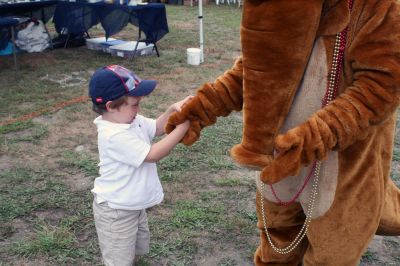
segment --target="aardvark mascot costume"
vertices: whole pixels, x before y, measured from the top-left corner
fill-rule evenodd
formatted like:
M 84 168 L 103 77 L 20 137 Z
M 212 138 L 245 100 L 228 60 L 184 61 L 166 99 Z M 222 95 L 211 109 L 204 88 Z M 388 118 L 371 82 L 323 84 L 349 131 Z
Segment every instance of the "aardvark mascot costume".
M 242 165 L 258 169 L 256 198 L 260 243 L 254 257 L 255 265 L 357 265 L 362 255 L 375 234 L 388 235 L 400 235 L 400 191 L 390 179 L 396 112 L 400 100 L 400 0 L 245 0 L 241 28 L 242 55 L 238 58 L 233 67 L 211 83 L 201 86 L 192 100 L 184 106 L 181 112 L 172 115 L 167 126 L 168 131 L 186 119 L 191 120 L 191 126 L 182 142 L 189 145 L 198 139 L 202 128 L 215 123 L 218 116 L 226 116 L 232 111 L 243 111 L 243 131 L 242 142 L 231 149 L 232 158 Z

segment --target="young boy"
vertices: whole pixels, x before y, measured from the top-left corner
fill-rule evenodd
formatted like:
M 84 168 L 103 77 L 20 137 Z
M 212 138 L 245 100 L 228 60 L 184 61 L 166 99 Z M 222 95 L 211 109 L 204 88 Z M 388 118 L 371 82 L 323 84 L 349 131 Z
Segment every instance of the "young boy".
M 132 265 L 138 256 L 148 253 L 150 237 L 146 213 L 145 209 L 160 203 L 163 199 L 163 190 L 157 173 L 156 162 L 168 155 L 171 150 L 179 143 L 189 127 L 188 121 L 177 126 L 175 130 L 156 143 L 150 144 L 153 138 L 164 134 L 164 127 L 170 114 L 181 109 L 190 96 L 183 100 L 172 105 L 160 116 L 156 120 L 147 118 L 138 114 L 141 99 L 152 92 L 156 85 L 156 80 L 141 80 L 132 71 L 117 65 L 111 65 L 99 69 L 93 74 L 89 86 L 89 93 L 93 103 L 93 110 L 101 115 L 94 120 L 98 132 L 99 168 L 100 176 L 95 179 L 93 191 L 94 196 L 93 209 L 95 223 L 104 265 Z

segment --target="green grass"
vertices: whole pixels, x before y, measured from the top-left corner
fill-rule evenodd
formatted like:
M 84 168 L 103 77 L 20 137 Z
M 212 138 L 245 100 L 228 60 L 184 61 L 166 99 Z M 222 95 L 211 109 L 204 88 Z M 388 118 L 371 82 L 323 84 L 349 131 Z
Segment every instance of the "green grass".
M 12 225 L 4 223 L 0 228 L 0 241 L 4 241 L 5 240 L 9 237 L 13 235 L 16 231 L 14 227 Z
M 216 124 L 202 130 L 200 139 L 190 147 L 186 147 L 182 145 L 177 146 L 171 153 L 172 156 L 167 157 L 160 162 L 159 166 L 160 172 L 171 171 L 194 171 L 203 169 L 207 169 L 214 172 L 221 170 L 234 170 L 238 168 L 229 157 L 229 150 L 233 143 L 240 143 L 241 126 L 241 122 L 237 119 L 233 117 L 229 117 L 224 119 L 219 119 Z M 182 158 L 186 158 L 186 160 L 182 160 Z
M 218 266 L 231 266 L 238 265 L 235 260 L 234 260 L 230 258 L 224 258 L 222 259 L 221 259 L 217 265 Z
M 2 126 L 0 126 L 0 134 L 4 134 L 12 132 L 16 132 L 31 128 L 32 127 L 34 127 L 34 124 L 32 120 L 29 120 L 25 121 L 20 121 L 6 125 Z
M 189 262 L 193 261 L 193 255 L 197 250 L 197 246 L 195 242 L 187 237 L 183 238 L 180 237 L 172 239 L 166 241 L 158 242 L 151 246 L 150 255 L 149 253 L 148 257 L 153 258 L 161 258 L 171 256 L 175 257 L 176 263 L 172 265 L 190 265 Z
M 83 261 L 86 260 L 90 260 L 90 255 L 88 251 L 83 248 L 76 247 L 78 240 L 74 234 L 66 227 L 62 226 L 54 226 L 40 220 L 36 226 L 34 235 L 26 239 L 18 241 L 12 245 L 10 249 L 13 254 L 24 257 L 28 257 L 47 256 L 50 263 L 72 263 L 78 259 Z
M 392 171 L 391 176 L 392 180 L 393 180 L 399 184 L 400 184 L 400 173 L 398 172 Z
M 82 171 L 88 176 L 97 176 L 98 174 L 98 159 L 93 157 L 93 156 L 84 152 L 66 151 L 62 153 L 62 160 L 60 161 L 61 165 L 67 169 L 72 173 L 77 171 L 75 170 L 79 170 Z
M 376 263 L 376 262 L 378 259 L 375 253 L 373 253 L 369 251 L 368 251 L 366 252 L 365 252 L 361 259 L 361 262 L 364 263 Z
M 0 199 L 2 203 L 0 207 L 0 223 L 2 224 L 0 232 L 0 239 L 5 240 L 20 229 L 12 222 L 16 219 L 22 219 L 30 224 L 32 233 L 17 240 L 6 248 L 9 256 L 30 257 L 42 257 L 50 263 L 60 262 L 64 263 L 76 261 L 93 261 L 93 255 L 98 252 L 97 244 L 82 246 L 76 238 L 84 232 L 94 235 L 94 231 L 90 206 L 91 196 L 87 194 L 77 194 L 72 192 L 61 182 L 50 180 L 52 175 L 49 171 L 24 168 L 15 168 L 0 174 Z M 63 213 L 62 217 L 52 219 L 52 224 L 47 220 L 38 219 L 38 213 Z
M 198 201 L 179 201 L 175 207 L 174 214 L 173 213 L 171 224 L 177 228 L 197 230 L 206 228 L 209 230 L 218 222 L 223 215 L 226 210 L 225 210 L 224 206 L 217 204 L 212 204 L 204 202 Z
M 2 203 L 0 207 L 0 222 L 8 222 L 15 218 L 27 215 L 38 209 L 46 209 L 57 208 L 69 201 L 67 189 L 64 184 L 47 179 L 49 172 L 39 172 L 31 169 L 17 168 L 0 174 L 0 200 Z
M 395 148 L 393 152 L 393 161 L 395 161 L 400 162 L 400 150 L 399 148 Z
M 247 185 L 252 186 L 253 183 L 249 180 L 244 180 L 237 178 L 225 178 L 223 179 L 218 179 L 213 181 L 216 186 L 227 187 L 241 186 L 245 186 Z
M 18 122 L 3 126 L 0 127 L 0 148 L 4 148 L 10 145 L 20 142 L 29 142 L 37 145 L 40 141 L 48 136 L 48 126 L 36 123 L 29 120 L 28 121 Z
M 13 251 L 17 254 L 24 256 L 29 256 L 40 253 L 47 253 L 52 256 L 56 255 L 61 255 L 67 250 L 71 248 L 73 244 L 76 240 L 70 232 L 65 228 L 61 228 L 53 226 L 47 224 L 39 225 L 35 232 L 35 236 L 28 240 L 22 240 L 16 243 L 13 247 Z

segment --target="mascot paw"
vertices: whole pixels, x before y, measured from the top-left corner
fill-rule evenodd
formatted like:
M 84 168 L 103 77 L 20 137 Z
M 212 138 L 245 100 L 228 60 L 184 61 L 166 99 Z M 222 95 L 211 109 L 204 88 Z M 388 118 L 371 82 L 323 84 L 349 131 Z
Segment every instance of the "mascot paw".
M 264 167 L 261 173 L 261 181 L 267 184 L 272 184 L 276 183 L 289 176 L 297 175 L 300 171 L 301 167 L 300 160 L 292 160 L 293 155 L 289 155 L 287 156 L 283 156 L 274 160 L 268 165 Z
M 198 140 L 202 128 L 199 121 L 197 120 L 191 120 L 190 122 L 190 126 L 188 130 L 183 138 L 181 142 L 186 145 L 190 146 L 191 145 Z M 170 116 L 166 125 L 165 128 L 166 133 L 168 134 L 175 129 L 176 125 L 180 124 L 186 121 L 187 117 L 183 115 L 182 116 L 182 112 L 176 112 L 171 115 Z
M 182 138 L 182 143 L 189 146 L 191 145 L 199 139 L 200 135 L 201 128 L 200 123 L 199 121 L 191 121 L 190 124 L 190 126 L 183 139 Z
M 174 130 L 176 126 L 173 124 L 167 123 L 165 127 L 165 132 L 168 134 Z
M 165 130 L 167 134 L 168 134 L 175 129 L 176 125 L 178 125 L 182 123 L 187 120 L 181 113 L 175 112 L 169 116 L 168 121 L 165 127 Z
M 293 132 L 289 131 L 287 134 L 278 136 L 275 142 L 275 148 L 278 154 L 277 156 L 271 163 L 264 167 L 261 173 L 261 180 L 265 183 L 269 184 L 273 184 L 280 181 L 286 177 L 291 176 L 297 175 L 301 170 L 302 164 L 301 158 L 303 149 L 303 139 Z

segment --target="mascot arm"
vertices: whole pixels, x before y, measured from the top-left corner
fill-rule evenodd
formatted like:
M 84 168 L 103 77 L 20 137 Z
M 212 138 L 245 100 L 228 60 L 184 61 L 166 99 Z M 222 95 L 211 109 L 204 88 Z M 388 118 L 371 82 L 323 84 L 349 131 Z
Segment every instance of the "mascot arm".
M 190 120 L 190 127 L 183 139 L 182 142 L 187 145 L 191 145 L 199 138 L 201 129 L 206 126 L 214 124 L 218 116 L 226 116 L 234 110 L 239 112 L 242 108 L 243 102 L 243 74 L 242 61 L 240 56 L 236 61 L 232 68 L 216 79 L 215 83 L 207 83 L 199 88 L 196 95 L 187 103 L 183 106 L 181 111 L 172 114 L 169 118 L 166 128 L 167 133 L 171 132 L 176 126 L 186 120 Z
M 400 23 L 398 14 L 399 10 L 390 10 L 385 16 L 376 15 L 369 19 L 360 31 L 349 48 L 347 61 L 353 72 L 352 84 L 338 97 L 326 106 L 312 115 L 306 122 L 290 130 L 286 134 L 280 135 L 275 139 L 275 148 L 278 154 L 272 162 L 263 169 L 261 176 L 263 181 L 270 184 L 277 182 L 290 175 L 297 175 L 303 165 L 308 165 L 316 160 L 324 160 L 329 150 L 344 150 L 355 142 L 364 138 L 378 125 L 382 123 L 394 113 L 399 105 L 400 99 Z

